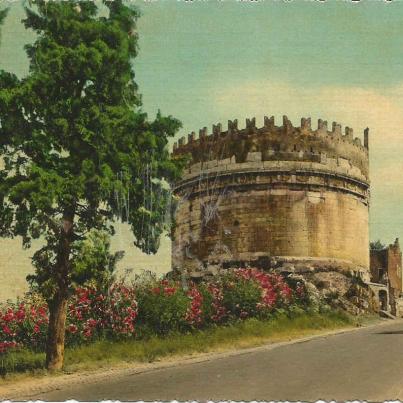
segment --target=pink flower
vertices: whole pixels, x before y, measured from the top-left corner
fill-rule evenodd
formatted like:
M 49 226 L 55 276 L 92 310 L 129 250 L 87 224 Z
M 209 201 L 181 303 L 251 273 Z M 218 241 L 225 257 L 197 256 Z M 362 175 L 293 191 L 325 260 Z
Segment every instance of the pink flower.
M 203 299 L 202 295 L 197 288 L 193 286 L 188 292 L 187 295 L 191 298 L 191 302 L 186 314 L 185 319 L 190 325 L 195 326 L 202 324 L 202 310 L 201 310 Z
M 9 322 L 13 320 L 14 319 L 14 315 L 13 311 L 9 309 L 7 313 L 3 316 L 4 321 Z
M 76 325 L 72 324 L 70 324 L 67 329 L 70 333 L 74 334 L 78 331 L 78 327 Z
M 88 326 L 93 327 L 97 325 L 97 321 L 95 319 L 91 318 L 87 320 L 87 322 Z
M 38 314 L 44 318 L 47 317 L 47 309 L 44 307 L 39 307 L 38 310 Z
M 84 335 L 86 338 L 90 338 L 92 336 L 92 332 L 91 329 L 88 329 L 84 331 Z
M 3 328 L 3 332 L 8 335 L 11 335 L 12 333 L 11 329 L 6 325 L 4 325 Z
M 15 314 L 15 318 L 16 317 L 18 321 L 22 321 L 24 320 L 26 315 L 25 316 L 25 311 L 20 308 Z

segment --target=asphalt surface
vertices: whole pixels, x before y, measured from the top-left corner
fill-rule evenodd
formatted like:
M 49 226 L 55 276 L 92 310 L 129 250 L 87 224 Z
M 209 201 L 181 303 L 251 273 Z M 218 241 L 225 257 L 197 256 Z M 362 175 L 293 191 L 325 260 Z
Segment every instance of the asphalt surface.
M 264 400 L 315 401 L 319 399 L 330 400 L 356 400 L 378 401 L 403 399 L 403 321 L 398 320 L 378 326 L 360 329 L 356 331 L 314 339 L 302 343 L 283 345 L 273 349 L 248 353 L 200 363 L 186 364 L 135 375 L 115 377 L 101 383 L 73 384 L 51 392 L 29 397 L 34 400 L 63 401 L 70 399 L 93 401 L 110 399 L 123 401 L 134 400 L 152 401 L 157 400 Z

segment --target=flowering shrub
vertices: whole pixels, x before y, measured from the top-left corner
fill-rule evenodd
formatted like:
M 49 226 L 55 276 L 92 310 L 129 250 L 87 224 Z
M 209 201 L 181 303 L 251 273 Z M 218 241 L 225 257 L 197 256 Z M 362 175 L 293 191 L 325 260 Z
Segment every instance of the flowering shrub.
M 134 336 L 135 332 L 135 321 L 137 314 L 137 302 L 135 298 L 135 291 L 133 287 L 128 287 L 121 283 L 114 283 L 106 295 L 92 286 L 78 288 L 72 297 L 68 309 L 66 332 L 67 332 L 67 344 L 78 344 L 85 341 L 89 341 L 106 336 L 110 338 L 117 338 L 121 337 Z
M 107 300 L 107 308 L 105 311 L 105 319 L 104 319 L 109 337 L 126 337 L 135 335 L 135 323 L 138 312 L 138 305 L 136 299 L 136 292 L 135 288 L 126 286 L 122 283 L 112 285 L 110 289 Z
M 214 304 L 217 312 L 219 312 L 220 319 L 226 320 L 230 317 L 233 319 L 243 319 L 249 317 L 259 317 L 263 318 L 271 315 L 274 310 L 282 308 L 288 308 L 294 304 L 298 304 L 302 305 L 306 303 L 306 291 L 303 283 L 297 283 L 294 289 L 286 282 L 283 276 L 273 273 L 269 273 L 253 268 L 246 269 L 237 269 L 230 272 L 222 277 L 219 283 L 209 285 L 214 288 L 214 293 L 221 296 Z
M 78 344 L 85 341 L 89 341 L 101 336 L 104 323 L 105 296 L 97 291 L 93 286 L 78 288 L 71 298 L 68 307 L 66 330 L 66 343 L 69 345 Z
M 200 290 L 192 284 L 192 288 L 187 292 L 187 296 L 190 298 L 190 303 L 187 310 L 185 317 L 186 322 L 190 324 L 190 325 L 194 327 L 198 327 L 203 324 L 203 296 Z
M 228 313 L 227 309 L 223 306 L 223 290 L 221 284 L 218 282 L 211 282 L 207 284 L 200 284 L 199 287 L 200 292 L 203 298 L 202 303 L 202 313 L 203 323 L 199 325 L 217 324 L 224 323 L 228 318 Z
M 165 334 L 171 331 L 183 331 L 191 324 L 185 319 L 187 315 L 189 303 L 191 299 L 178 283 L 166 280 L 162 280 L 147 285 L 137 290 L 138 312 L 138 325 L 147 327 L 152 333 L 159 334 Z M 193 321 L 189 315 L 189 321 Z
M 243 271 L 238 271 L 229 274 L 222 279 L 223 299 L 223 306 L 229 314 L 232 319 L 238 319 L 236 318 L 244 319 L 248 317 L 253 317 L 258 315 L 258 306 L 262 299 L 262 292 L 257 282 L 253 279 L 247 278 L 243 275 Z
M 34 350 L 40 350 L 44 349 L 46 339 L 48 320 L 48 313 L 47 308 L 44 302 L 40 300 L 33 300 L 31 296 L 27 296 L 24 300 L 17 301 L 15 304 L 9 303 L 0 310 L 0 353 L 4 353 L 11 349 L 21 346 L 29 346 Z
M 187 331 L 215 324 L 224 324 L 231 320 L 241 320 L 250 317 L 268 317 L 277 309 L 285 309 L 291 311 L 295 305 L 303 306 L 309 304 L 309 297 L 303 283 L 295 281 L 289 285 L 281 275 L 264 272 L 253 268 L 233 270 L 211 281 L 198 284 L 190 283 L 185 289 L 180 283 L 169 280 L 157 280 L 153 278 L 130 285 L 115 283 L 105 292 L 93 285 L 77 288 L 69 301 L 66 326 L 66 343 L 71 346 L 90 342 L 100 338 L 112 339 L 130 337 L 143 337 L 149 334 L 166 334 L 171 331 Z M 36 350 L 43 351 L 45 347 L 48 322 L 48 309 L 43 300 L 30 295 L 21 301 L 0 305 L 0 356 L 15 348 L 26 347 Z
M 233 271 L 235 276 L 247 281 L 251 281 L 258 285 L 261 293 L 261 300 L 258 302 L 257 307 L 260 311 L 266 313 L 271 311 L 275 308 L 278 308 L 289 305 L 293 300 L 293 293 L 291 287 L 286 283 L 281 275 L 263 272 L 257 269 L 241 269 Z

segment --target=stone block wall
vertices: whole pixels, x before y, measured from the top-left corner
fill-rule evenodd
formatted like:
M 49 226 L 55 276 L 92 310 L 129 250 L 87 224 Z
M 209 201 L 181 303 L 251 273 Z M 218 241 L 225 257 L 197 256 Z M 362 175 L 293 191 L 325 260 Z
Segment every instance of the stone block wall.
M 329 191 L 320 192 L 315 191 L 280 189 L 269 189 L 235 192 L 219 201 L 216 214 L 207 222 L 203 223 L 201 206 L 212 201 L 207 197 L 185 201 L 176 218 L 179 223 L 175 236 L 175 247 L 182 251 L 187 248 L 190 259 L 184 259 L 181 254 L 174 258 L 173 265 L 178 266 L 184 264 L 193 267 L 201 262 L 234 261 L 251 261 L 261 256 L 315 257 L 348 260 L 357 266 L 368 267 L 368 231 L 361 230 L 368 227 L 368 207 L 356 197 Z M 195 261 L 192 256 L 197 256 L 200 262 Z
M 187 144 L 183 138 L 175 148 L 174 155 L 190 153 L 191 161 L 181 180 L 176 184 L 175 191 L 180 199 L 176 214 L 176 228 L 174 236 L 172 260 L 173 266 L 190 271 L 201 270 L 208 265 L 222 265 L 227 262 L 247 263 L 262 257 L 284 257 L 292 259 L 318 259 L 322 261 L 338 261 L 345 267 L 369 273 L 368 211 L 369 205 L 368 130 L 365 134 L 364 145 L 352 138 L 352 129 L 346 128 L 346 135 L 342 135 L 340 125 L 334 124 L 331 132 L 326 131 L 325 122 L 320 121 L 316 131 L 311 130 L 309 119 L 303 119 L 299 128 L 294 128 L 285 116 L 282 127 L 274 127 L 274 120 L 265 118 L 265 127 L 256 130 L 253 120 L 247 120 L 246 128 L 238 131 L 237 123 L 229 122 L 227 131 L 223 133 L 221 125 L 213 126 L 213 134 L 208 137 L 206 129 L 201 130 L 199 140 L 192 133 Z

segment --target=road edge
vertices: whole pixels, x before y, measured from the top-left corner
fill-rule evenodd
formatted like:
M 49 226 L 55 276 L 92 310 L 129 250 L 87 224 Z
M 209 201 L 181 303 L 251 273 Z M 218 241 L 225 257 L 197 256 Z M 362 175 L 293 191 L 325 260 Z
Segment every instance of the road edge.
M 389 320 L 391 319 L 381 319 L 374 324 L 370 324 L 354 327 L 346 327 L 308 336 L 302 337 L 280 342 L 268 342 L 260 346 L 222 351 L 215 351 L 204 353 L 198 353 L 177 357 L 171 357 L 150 363 L 136 363 L 125 366 L 117 366 L 112 368 L 75 372 L 71 374 L 65 374 L 49 377 L 27 379 L 22 379 L 4 386 L 0 386 L 0 400 L 34 400 L 35 396 L 61 389 L 71 383 L 81 384 L 85 384 L 101 382 L 105 379 L 117 378 L 151 372 L 184 365 L 189 365 L 237 356 L 249 354 L 260 351 L 269 351 L 284 346 L 307 342 L 317 339 L 358 331 L 365 329 L 392 324 L 398 322 L 403 322 L 403 319 Z

